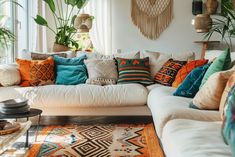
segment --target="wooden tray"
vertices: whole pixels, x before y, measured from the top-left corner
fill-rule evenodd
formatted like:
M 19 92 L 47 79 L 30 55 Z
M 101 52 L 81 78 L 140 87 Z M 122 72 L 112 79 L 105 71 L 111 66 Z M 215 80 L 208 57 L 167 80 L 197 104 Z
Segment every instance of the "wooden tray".
M 13 127 L 9 129 L 5 130 L 0 130 L 0 136 L 10 134 L 15 132 L 19 130 L 20 130 L 21 126 L 19 123 L 13 123 L 12 125 Z

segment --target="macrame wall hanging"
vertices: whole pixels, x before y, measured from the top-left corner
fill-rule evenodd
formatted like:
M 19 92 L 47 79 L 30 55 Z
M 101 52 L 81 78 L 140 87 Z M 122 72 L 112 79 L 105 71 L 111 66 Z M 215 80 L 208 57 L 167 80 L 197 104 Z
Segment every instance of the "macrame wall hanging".
M 132 0 L 132 12 L 131 14 L 133 23 L 139 28 L 143 35 L 150 39 L 154 40 L 158 38 L 162 32 L 166 29 L 172 20 L 173 16 L 173 0 Z

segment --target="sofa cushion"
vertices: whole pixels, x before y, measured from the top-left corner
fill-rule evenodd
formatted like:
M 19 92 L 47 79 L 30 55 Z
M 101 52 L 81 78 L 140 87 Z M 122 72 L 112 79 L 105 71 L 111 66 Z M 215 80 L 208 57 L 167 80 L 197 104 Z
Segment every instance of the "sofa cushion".
M 181 61 L 170 59 L 163 65 L 163 66 L 156 75 L 155 78 L 155 80 L 156 82 L 166 86 L 171 86 L 174 81 L 176 76 L 178 72 L 182 67 L 183 66 L 188 62 L 184 61 Z
M 231 57 L 230 50 L 228 49 L 224 51 L 220 56 L 215 59 L 215 60 L 211 65 L 207 71 L 204 77 L 203 78 L 202 83 L 200 87 L 202 87 L 207 81 L 211 75 L 217 72 L 223 71 L 224 70 L 228 70 L 231 66 Z
M 197 93 L 201 84 L 202 78 L 203 80 L 204 75 L 209 67 L 211 65 L 209 64 L 204 65 L 206 66 L 202 66 L 195 69 L 189 74 L 183 82 L 177 89 L 174 93 L 173 95 L 176 96 L 180 96 L 189 98 L 193 98 Z
M 231 69 L 231 70 L 220 72 L 215 73 L 210 76 L 208 80 L 205 84 L 199 91 L 196 95 L 193 100 L 192 106 L 190 106 L 197 109 L 208 110 L 218 110 L 220 105 L 220 101 L 224 90 L 227 82 L 230 77 L 235 71 L 235 69 Z
M 179 120 L 173 120 L 167 123 L 163 131 L 162 139 L 161 139 L 164 149 L 164 151 L 167 157 L 232 157 L 231 151 L 229 147 L 225 144 L 221 135 L 221 130 L 222 122 L 204 122 L 189 120 L 177 119 Z
M 20 73 L 18 69 L 17 65 L 13 64 L 12 65 L 8 64 L 10 65 L 0 65 L 0 85 L 5 86 L 9 86 L 18 85 L 21 81 Z
M 87 78 L 87 71 L 86 67 L 84 63 L 84 60 L 88 58 L 85 55 L 80 57 L 75 58 L 71 58 L 69 59 L 57 56 L 54 56 L 54 58 L 56 66 L 56 84 L 63 85 L 73 85 L 82 84 L 86 82 Z
M 144 86 L 137 84 L 113 85 L 103 86 L 99 86 L 83 84 L 84 85 L 63 86 L 65 85 L 51 85 L 35 87 L 28 87 L 22 88 L 18 86 L 10 87 L 0 87 L 0 102 L 8 99 L 19 98 L 24 98 L 29 99 L 29 102 L 32 107 L 48 108 L 55 107 L 105 107 L 142 106 L 146 105 L 147 101 L 148 91 Z
M 204 60 L 205 59 L 201 60 L 196 60 L 190 61 L 179 70 L 173 83 L 172 86 L 176 88 L 182 83 L 190 72 L 196 68 L 204 65 L 207 64 L 208 60 Z
M 87 68 L 88 74 L 89 79 L 85 82 L 88 84 L 105 85 L 112 84 L 116 84 L 118 76 L 116 62 L 115 64 L 115 60 L 86 60 L 84 61 Z
M 149 60 L 148 56 L 147 58 L 141 59 L 131 59 L 117 58 L 118 70 L 118 75 L 119 73 L 118 80 L 118 84 L 135 83 L 139 83 L 148 85 L 153 83 L 150 72 Z
M 148 99 L 148 105 L 152 113 L 153 118 L 158 136 L 161 138 L 162 132 L 162 130 L 166 123 L 174 119 L 188 119 L 206 121 L 221 121 L 220 115 L 218 111 L 205 111 L 197 110 L 189 108 L 189 104 L 192 100 L 191 98 L 187 98 L 172 96 L 172 95 L 175 90 L 175 89 L 171 87 L 167 87 L 163 86 L 163 87 L 154 88 L 149 94 Z

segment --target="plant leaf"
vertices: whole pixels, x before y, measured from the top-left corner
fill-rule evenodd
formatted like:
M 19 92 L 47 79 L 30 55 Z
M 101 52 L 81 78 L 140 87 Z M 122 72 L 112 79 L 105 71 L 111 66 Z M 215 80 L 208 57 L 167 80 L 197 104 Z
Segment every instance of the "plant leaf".
M 48 26 L 48 25 L 47 21 L 42 17 L 43 16 L 37 15 L 36 19 L 35 17 L 34 20 L 35 22 L 40 25 L 44 26 Z
M 55 5 L 54 0 L 44 0 L 48 5 L 50 9 L 54 14 L 56 10 L 56 9 Z

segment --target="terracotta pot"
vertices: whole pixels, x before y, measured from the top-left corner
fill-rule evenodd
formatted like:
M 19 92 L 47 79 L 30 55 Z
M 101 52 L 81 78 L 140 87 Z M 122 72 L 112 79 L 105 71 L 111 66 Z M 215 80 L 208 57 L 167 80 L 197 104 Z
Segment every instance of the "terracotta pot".
M 54 43 L 53 50 L 53 52 L 57 52 L 68 51 L 69 49 L 69 47 L 62 45 Z
M 195 28 L 198 33 L 204 33 L 209 32 L 209 31 L 212 27 L 212 20 L 209 14 L 198 14 L 195 19 Z
M 214 14 L 218 11 L 217 10 L 219 4 L 217 0 L 207 0 L 206 3 L 207 13 L 210 14 Z

